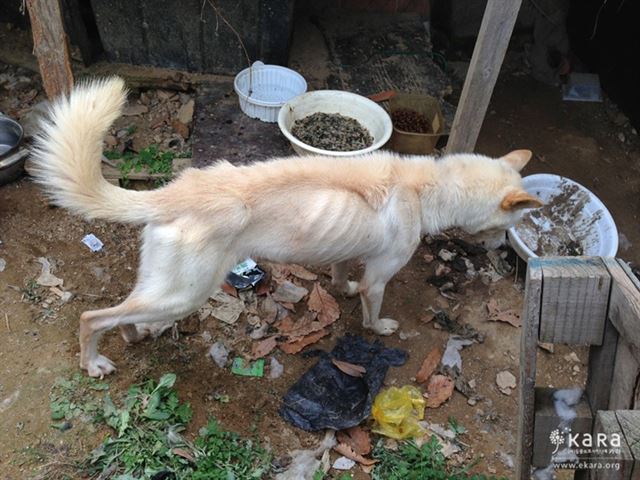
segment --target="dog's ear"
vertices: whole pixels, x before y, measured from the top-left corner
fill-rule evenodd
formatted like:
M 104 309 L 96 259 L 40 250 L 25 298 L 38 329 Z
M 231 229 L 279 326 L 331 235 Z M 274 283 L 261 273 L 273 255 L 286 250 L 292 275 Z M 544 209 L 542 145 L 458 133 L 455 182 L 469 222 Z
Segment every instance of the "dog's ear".
M 529 150 L 524 149 L 520 150 L 515 150 L 507 154 L 500 158 L 508 164 L 515 170 L 519 172 L 523 169 L 530 160 L 532 156 L 532 152 Z
M 544 202 L 538 198 L 529 194 L 525 191 L 516 191 L 507 193 L 501 202 L 500 206 L 502 210 L 509 211 L 513 211 L 518 209 L 535 208 L 543 206 Z

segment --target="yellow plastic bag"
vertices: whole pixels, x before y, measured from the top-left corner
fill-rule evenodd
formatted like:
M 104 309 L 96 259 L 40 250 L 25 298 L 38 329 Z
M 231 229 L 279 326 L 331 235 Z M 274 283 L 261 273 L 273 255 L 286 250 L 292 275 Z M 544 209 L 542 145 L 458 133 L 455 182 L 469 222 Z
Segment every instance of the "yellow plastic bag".
M 410 385 L 399 388 L 394 387 L 384 390 L 377 395 L 372 406 L 372 415 L 376 422 L 372 431 L 395 439 L 403 439 L 418 436 L 425 432 L 418 422 L 423 419 L 426 401 L 419 389 Z

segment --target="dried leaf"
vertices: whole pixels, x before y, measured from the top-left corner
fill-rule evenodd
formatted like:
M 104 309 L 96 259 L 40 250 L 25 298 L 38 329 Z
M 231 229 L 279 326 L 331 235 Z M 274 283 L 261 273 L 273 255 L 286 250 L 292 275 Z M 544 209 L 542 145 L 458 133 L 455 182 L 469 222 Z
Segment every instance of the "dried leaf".
M 278 302 L 284 305 L 286 303 L 296 303 L 300 301 L 305 296 L 309 293 L 307 289 L 303 287 L 298 286 L 293 283 L 289 281 L 284 281 L 279 285 L 272 295 L 273 299 Z
M 290 274 L 300 279 L 305 280 L 314 281 L 318 279 L 318 275 L 297 264 L 291 264 L 287 266 Z
M 226 282 L 224 282 L 221 287 L 222 290 L 227 294 L 232 296 L 236 298 L 238 298 L 238 294 L 237 289 L 233 286 Z
M 264 276 L 256 286 L 255 289 L 256 294 L 259 296 L 267 295 L 271 290 L 271 274 L 267 271 Z
M 487 302 L 486 306 L 488 313 L 488 320 L 508 323 L 515 327 L 521 327 L 522 323 L 520 318 L 520 314 L 514 309 L 500 310 L 497 303 L 496 299 L 492 299 Z
M 283 320 L 279 325 L 279 331 L 288 337 L 288 341 L 285 343 L 291 343 L 298 340 L 300 338 L 320 330 L 325 327 L 316 319 L 317 315 L 313 312 L 305 312 L 304 316 L 296 320 L 292 320 L 290 316 L 288 321 Z
M 334 450 L 340 454 L 359 463 L 360 464 L 365 466 L 369 466 L 373 465 L 378 462 L 378 460 L 370 459 L 364 457 L 353 450 L 350 446 L 345 443 L 340 443 L 334 447 Z
M 538 342 L 538 347 L 550 353 L 554 353 L 554 344 L 552 343 Z
M 362 366 L 343 361 L 338 360 L 332 357 L 332 363 L 340 370 L 344 373 L 350 376 L 355 377 L 362 377 L 366 373 L 366 369 Z
M 291 311 L 295 311 L 295 305 L 294 307 L 293 303 L 287 302 L 280 302 L 280 306 L 281 305 L 286 309 Z
M 195 459 L 190 453 L 183 449 L 177 448 L 173 448 L 172 450 L 173 454 L 174 454 L 183 458 L 184 458 L 193 463 L 195 463 Z
M 252 351 L 251 358 L 254 360 L 265 356 L 269 354 L 277 345 L 277 335 L 273 335 L 252 345 Z
M 369 474 L 373 471 L 374 465 L 361 465 L 361 468 L 364 473 Z
M 323 326 L 327 326 L 337 320 L 340 316 L 340 309 L 338 304 L 334 297 L 330 294 L 316 282 L 308 298 L 308 309 L 318 313 L 318 319 Z
M 294 342 L 289 343 L 280 345 L 280 349 L 286 353 L 290 354 L 294 354 L 299 352 L 307 346 L 316 342 L 320 339 L 329 334 L 329 330 L 324 329 L 306 336 Z
M 436 370 L 439 364 L 442 357 L 442 350 L 438 347 L 434 347 L 427 355 L 424 360 L 416 376 L 416 382 L 420 383 L 424 383 L 428 381 L 431 376 Z
M 274 301 L 270 295 L 267 295 L 265 299 L 262 302 L 260 309 L 261 317 L 266 323 L 271 324 L 276 320 L 278 309 L 277 303 Z
M 297 328 L 297 324 L 293 318 L 288 316 L 278 322 L 275 326 L 281 334 L 285 335 L 291 332 Z
M 369 433 L 359 426 L 355 426 L 338 432 L 337 431 L 336 438 L 339 443 L 344 443 L 348 445 L 357 453 L 361 455 L 366 455 L 370 453 L 372 449 Z
M 453 394 L 455 383 L 451 378 L 445 375 L 433 375 L 431 378 L 427 388 L 427 392 L 423 395 L 427 398 L 427 406 L 431 408 L 437 408 L 448 400 L 451 396 Z
M 271 263 L 270 265 L 270 269 L 273 279 L 276 283 L 280 284 L 286 281 L 290 271 L 289 270 L 287 265 Z

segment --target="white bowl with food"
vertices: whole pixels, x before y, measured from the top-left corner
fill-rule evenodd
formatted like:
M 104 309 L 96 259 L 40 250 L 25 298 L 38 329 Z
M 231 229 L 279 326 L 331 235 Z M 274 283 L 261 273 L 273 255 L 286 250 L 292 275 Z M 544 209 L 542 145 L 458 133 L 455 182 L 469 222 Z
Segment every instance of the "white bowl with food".
M 391 118 L 385 110 L 376 103 L 363 96 L 348 92 L 332 90 L 320 90 L 305 93 L 289 101 L 281 108 L 278 118 L 279 128 L 297 153 L 303 155 L 324 155 L 337 157 L 359 155 L 374 151 L 384 146 L 391 136 L 393 130 Z M 326 129 L 318 138 L 316 144 L 324 144 L 331 140 L 335 146 L 320 148 L 300 139 L 296 133 L 296 128 L 305 123 L 308 127 L 313 120 L 328 122 L 332 121 L 341 122 L 349 128 L 334 128 L 334 125 L 328 124 Z M 359 145 L 347 150 L 337 150 L 342 145 Z M 360 132 L 364 129 L 365 139 L 361 138 Z
M 508 230 L 509 243 L 523 260 L 546 256 L 599 256 L 612 257 L 616 255 L 618 248 L 618 232 L 612 216 L 600 199 L 586 188 L 574 181 L 562 176 L 550 174 L 536 174 L 523 178 L 523 186 L 527 192 L 538 197 L 545 202 L 545 206 L 527 211 L 520 223 Z

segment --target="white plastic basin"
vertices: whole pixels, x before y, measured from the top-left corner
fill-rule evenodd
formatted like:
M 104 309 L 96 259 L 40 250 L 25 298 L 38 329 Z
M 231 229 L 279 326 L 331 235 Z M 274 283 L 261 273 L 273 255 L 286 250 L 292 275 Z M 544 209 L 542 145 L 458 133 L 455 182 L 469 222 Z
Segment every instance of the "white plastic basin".
M 306 80 L 298 73 L 285 67 L 274 65 L 266 65 L 262 62 L 256 61 L 251 66 L 237 74 L 234 80 L 234 89 L 238 96 L 241 110 L 249 117 L 260 119 L 261 121 L 273 123 L 277 121 L 280 108 L 289 100 L 305 92 L 307 88 Z
M 618 232 L 614 221 L 610 213 L 602 202 L 591 192 L 583 186 L 565 177 L 551 174 L 536 174 L 523 178 L 523 185 L 526 191 L 547 202 L 553 197 L 559 194 L 563 184 L 575 185 L 581 191 L 588 195 L 588 200 L 579 214 L 579 220 L 585 223 L 596 214 L 600 217 L 590 225 L 584 244 L 584 255 L 591 256 L 601 256 L 612 257 L 616 255 L 618 248 Z M 516 227 L 511 227 L 508 231 L 509 243 L 523 260 L 538 257 L 518 234 Z

